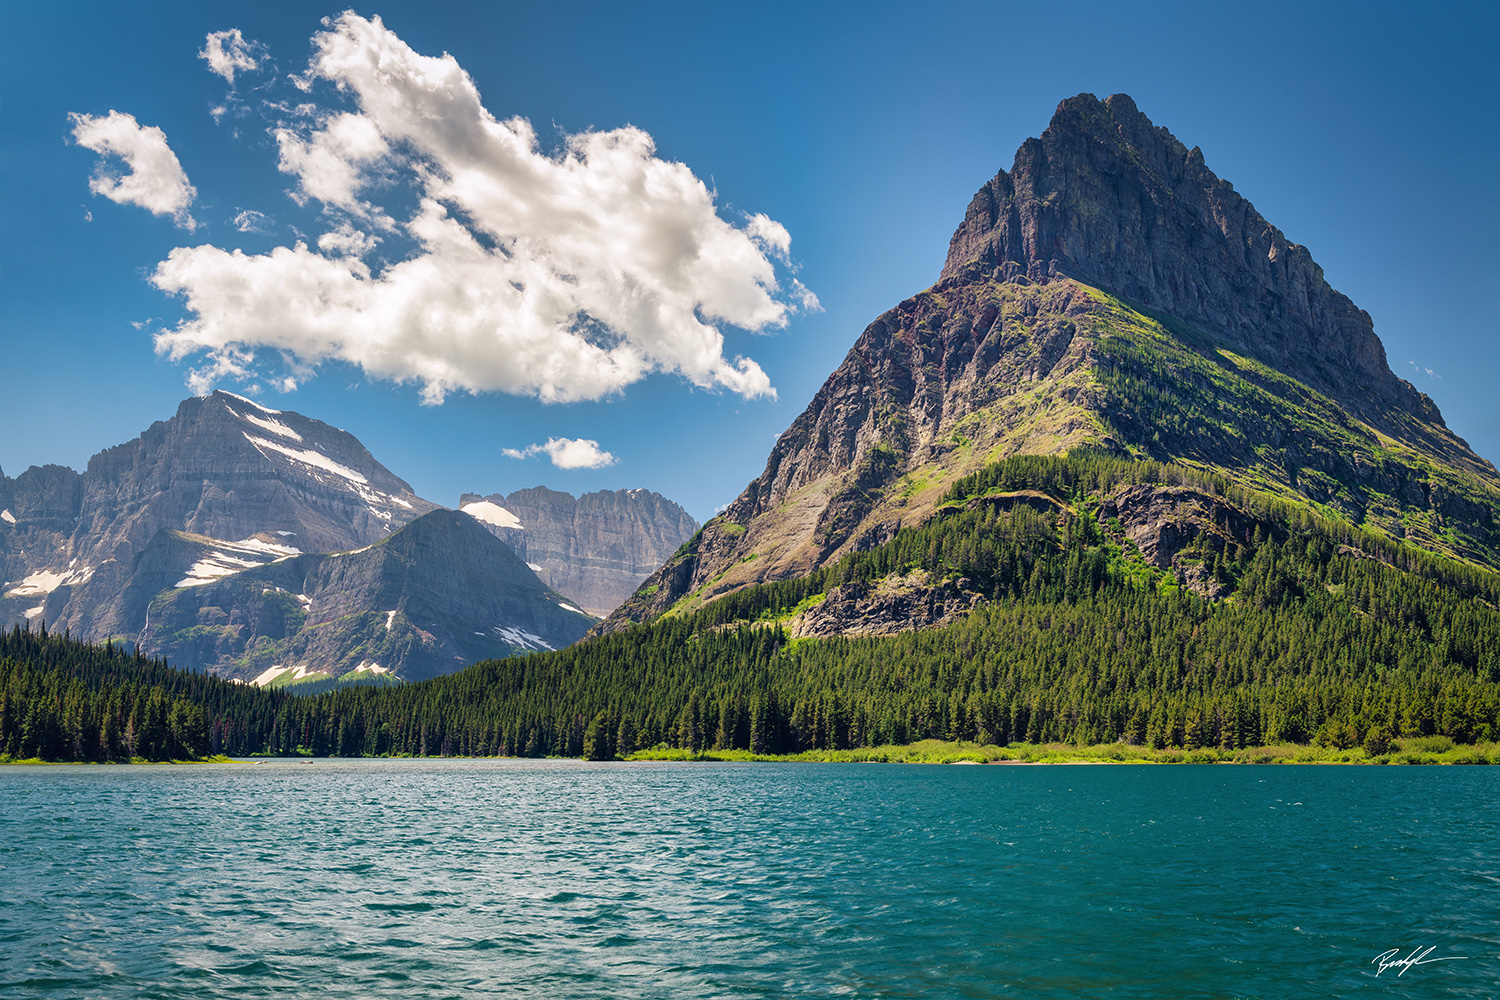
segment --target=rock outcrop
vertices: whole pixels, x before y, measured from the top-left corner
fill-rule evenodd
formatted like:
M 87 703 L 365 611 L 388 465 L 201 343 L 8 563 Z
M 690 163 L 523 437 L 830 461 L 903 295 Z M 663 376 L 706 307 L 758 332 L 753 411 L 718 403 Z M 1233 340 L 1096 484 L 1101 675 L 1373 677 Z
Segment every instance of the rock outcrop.
M 1290 242 L 1205 165 L 1203 156 L 1149 121 L 1128 97 L 1079 96 L 1062 102 L 1044 136 L 1024 142 L 1013 165 L 979 190 L 956 232 L 937 284 L 877 318 L 772 450 L 763 474 L 598 628 L 607 631 L 701 604 L 756 582 L 797 577 L 931 517 L 955 479 L 1009 454 L 1060 454 L 1081 447 L 1211 468 L 1240 483 L 1334 511 L 1351 521 L 1439 552 L 1500 567 L 1500 474 L 1447 428 L 1433 402 L 1391 372 L 1369 316 L 1330 286 L 1306 249 Z
M 615 609 L 653 572 L 697 532 L 699 524 L 677 504 L 656 493 L 641 489 L 591 492 L 580 497 L 539 486 L 502 495 L 463 494 L 459 508 L 474 514 L 536 571 L 545 584 L 566 595 L 591 614 L 602 617 Z
M 929 584 L 925 571 L 919 570 L 907 575 L 884 580 L 873 586 L 862 583 L 848 583 L 831 588 L 823 601 L 800 615 L 792 622 L 790 630 L 795 637 L 818 638 L 836 636 L 873 636 L 892 635 L 916 629 L 940 627 L 955 622 L 968 615 L 982 598 L 964 579 L 942 586 Z

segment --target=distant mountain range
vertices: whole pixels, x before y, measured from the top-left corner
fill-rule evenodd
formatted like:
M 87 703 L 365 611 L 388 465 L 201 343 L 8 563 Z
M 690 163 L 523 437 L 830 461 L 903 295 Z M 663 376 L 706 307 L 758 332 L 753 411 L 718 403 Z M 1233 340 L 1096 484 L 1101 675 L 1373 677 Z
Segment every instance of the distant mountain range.
M 596 492 L 577 497 L 540 486 L 503 495 L 463 494 L 460 509 L 475 516 L 511 547 L 550 587 L 576 598 L 587 612 L 602 618 L 621 604 L 643 581 L 695 534 L 700 525 L 680 506 L 656 493 L 640 489 Z
M 83 474 L 56 465 L 29 469 L 14 479 L 0 477 L 0 621 L 45 623 L 84 639 L 123 641 L 182 665 L 249 681 L 414 678 L 448 672 L 481 659 L 568 645 L 594 623 L 583 598 L 557 592 L 474 516 L 456 513 L 417 496 L 349 434 L 319 421 L 224 392 L 183 401 L 173 419 L 153 424 L 141 437 L 93 456 Z M 604 613 L 609 593 L 621 599 L 651 569 L 630 561 L 643 552 L 677 548 L 697 525 L 657 494 L 621 492 L 607 524 L 591 530 L 589 517 L 576 515 L 565 545 L 544 555 L 550 574 L 571 584 L 608 577 L 615 582 L 587 589 L 589 605 Z M 656 515 L 669 508 L 681 516 L 676 539 Z M 632 520 L 631 496 L 640 496 L 645 517 Z M 543 491 L 564 506 L 571 496 Z M 525 531 L 508 532 L 524 548 Z

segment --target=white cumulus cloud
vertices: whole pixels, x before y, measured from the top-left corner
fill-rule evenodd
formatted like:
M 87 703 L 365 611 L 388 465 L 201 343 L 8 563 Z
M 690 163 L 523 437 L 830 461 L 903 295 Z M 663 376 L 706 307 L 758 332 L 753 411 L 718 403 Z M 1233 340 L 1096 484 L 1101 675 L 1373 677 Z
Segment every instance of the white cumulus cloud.
M 211 71 L 222 77 L 233 87 L 236 71 L 253 71 L 259 67 L 261 45 L 245 39 L 238 28 L 209 33 L 206 37 L 205 48 L 198 53 L 199 58 L 206 60 Z
M 357 191 L 366 181 L 366 170 L 388 156 L 391 151 L 386 139 L 372 121 L 362 115 L 345 113 L 328 118 L 319 129 L 306 139 L 288 128 L 278 129 L 275 134 L 280 150 L 279 169 L 300 179 L 298 200 L 316 199 L 327 206 L 368 214 L 374 209 L 356 197 Z
M 549 438 L 545 444 L 532 444 L 523 449 L 503 448 L 502 453 L 509 458 L 522 459 L 545 453 L 555 466 L 562 469 L 601 468 L 614 464 L 615 458 L 611 453 L 600 450 L 597 440 L 585 439 Z
M 734 225 L 719 216 L 714 194 L 686 165 L 657 158 L 652 137 L 635 127 L 571 135 L 554 151 L 543 150 L 525 118 L 498 119 L 485 107 L 473 80 L 452 56 L 421 56 L 381 23 L 349 12 L 315 35 L 309 69 L 296 80 L 315 105 L 274 128 L 281 170 L 295 181 L 294 198 L 322 206 L 330 232 L 258 255 L 209 245 L 176 248 L 151 276 L 156 287 L 183 300 L 188 316 L 157 336 L 157 350 L 177 360 L 206 355 L 204 371 L 231 372 L 263 353 L 295 361 L 304 377 L 323 361 L 347 361 L 374 378 L 421 383 L 425 403 L 440 403 L 451 391 L 501 391 L 561 402 L 610 396 L 654 372 L 674 373 L 702 388 L 724 388 L 747 398 L 776 394 L 755 360 L 726 356 L 724 328 L 761 331 L 784 326 L 792 312 L 816 308 L 816 298 L 794 279 L 783 289 L 776 264 L 789 265 L 790 235 L 764 214 Z M 376 265 L 364 260 L 379 239 L 400 258 Z
M 174 152 L 169 147 L 165 133 L 157 126 L 141 126 L 133 115 L 112 110 L 105 116 L 70 113 L 75 142 L 103 157 L 90 183 L 90 190 L 117 203 L 139 205 L 155 214 L 172 217 L 178 226 L 191 231 L 197 224 L 187 212 L 197 194 Z M 125 168 L 123 175 L 112 168 L 110 157 L 118 158 Z

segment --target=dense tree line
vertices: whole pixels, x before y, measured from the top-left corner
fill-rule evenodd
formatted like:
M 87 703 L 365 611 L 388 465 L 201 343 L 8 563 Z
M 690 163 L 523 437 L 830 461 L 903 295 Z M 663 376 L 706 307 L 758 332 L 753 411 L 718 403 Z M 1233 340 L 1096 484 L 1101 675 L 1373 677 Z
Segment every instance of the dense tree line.
M 89 761 L 194 759 L 213 753 L 242 754 L 261 749 L 278 707 L 292 701 L 290 696 L 197 673 L 172 669 L 165 661 L 127 652 L 114 645 L 94 646 L 47 633 L 45 625 L 35 632 L 17 627 L 0 635 L 0 753 L 14 759 Z
M 690 615 L 673 616 L 551 653 L 484 663 L 454 675 L 392 688 L 348 688 L 297 699 L 172 671 L 159 663 L 13 632 L 0 652 L 0 746 L 19 756 L 47 743 L 58 757 L 116 758 L 103 727 L 156 725 L 152 699 L 198 731 L 177 704 L 201 708 L 206 747 L 232 753 L 614 756 L 661 744 L 692 749 L 739 748 L 767 754 L 903 743 L 934 737 L 995 743 L 1128 741 L 1162 747 L 1240 747 L 1291 741 L 1381 749 L 1397 736 L 1441 734 L 1464 743 L 1500 737 L 1500 586 L 1495 574 L 1414 550 L 1190 470 L 1088 454 L 1065 459 L 1011 459 L 957 485 L 942 516 L 801 579 L 748 588 Z M 1171 573 L 1151 569 L 1114 528 L 1096 520 L 1094 500 L 1121 482 L 1185 483 L 1226 499 L 1264 521 L 1247 539 L 1206 532 L 1187 553 L 1230 591 L 1227 601 L 1199 597 Z M 915 569 L 986 598 L 970 617 L 952 626 L 886 637 L 792 640 L 786 630 L 789 616 L 844 583 L 877 581 Z M 1066 502 L 1066 514 L 969 500 L 988 492 L 1043 491 Z M 75 650 L 50 666 L 41 652 Z

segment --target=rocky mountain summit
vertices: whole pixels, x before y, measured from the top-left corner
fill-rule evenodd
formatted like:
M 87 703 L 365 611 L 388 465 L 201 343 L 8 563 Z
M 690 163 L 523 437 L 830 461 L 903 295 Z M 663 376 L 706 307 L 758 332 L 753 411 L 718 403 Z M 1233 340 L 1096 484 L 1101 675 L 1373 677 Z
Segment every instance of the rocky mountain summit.
M 578 497 L 539 486 L 503 495 L 463 494 L 459 507 L 479 519 L 529 565 L 548 586 L 575 599 L 588 613 L 603 617 L 615 609 L 653 572 L 695 534 L 700 525 L 679 505 L 656 493 L 641 489 L 591 492 Z
M 754 583 L 799 577 L 930 518 L 955 480 L 1007 456 L 1091 449 L 1211 471 L 1241 486 L 1453 558 L 1500 567 L 1500 474 L 1447 428 L 1433 402 L 1391 372 L 1369 316 L 1329 286 L 1307 249 L 1292 243 L 1207 166 L 1203 156 L 1155 125 L 1123 94 L 1101 101 L 1087 94 L 1063 101 L 1042 137 L 1024 142 L 1011 166 L 979 189 L 955 234 L 937 283 L 877 318 L 772 450 L 764 473 L 599 627 L 601 632 L 698 606 Z M 1160 567 L 1176 566 L 1178 548 L 1203 532 L 1202 517 L 1229 515 L 1187 492 L 1119 498 L 1113 509 L 1126 536 L 1156 539 L 1149 558 Z
M 184 400 L 173 418 L 153 424 L 141 437 L 93 456 L 83 474 L 56 465 L 29 469 L 14 479 L 0 475 L 0 622 L 41 622 L 89 640 L 129 642 L 183 664 L 249 680 L 275 668 L 300 675 L 425 676 L 484 658 L 569 644 L 594 620 L 557 593 L 475 520 L 418 497 L 347 432 L 293 412 L 274 410 L 228 392 Z
M 0 479 L 0 501 L 14 520 L 0 518 L 0 568 L 7 582 L 0 596 L 0 614 L 19 612 L 91 639 L 133 634 L 138 624 L 111 613 L 140 556 L 159 532 L 173 529 L 253 549 L 256 535 L 272 539 L 282 553 L 336 551 L 366 545 L 439 506 L 416 496 L 408 485 L 380 464 L 352 435 L 301 415 L 272 410 L 231 393 L 219 392 L 183 401 L 173 419 L 155 423 L 137 439 L 95 454 L 82 474 L 55 465 L 29 470 L 13 481 Z
M 1062 102 L 1044 135 L 1022 143 L 1010 172 L 1001 171 L 976 194 L 952 240 L 939 282 L 995 275 L 1041 282 L 1070 278 L 1195 325 L 1264 362 L 1295 373 L 1302 381 L 1361 410 L 1371 394 L 1382 402 L 1417 410 L 1429 421 L 1437 412 L 1408 384 L 1392 375 L 1370 316 L 1329 285 L 1306 248 L 1291 242 L 1227 182 L 1210 171 L 1199 148 L 1190 149 L 1141 113 L 1128 95 L 1115 95 L 1102 102 L 1082 95 Z

